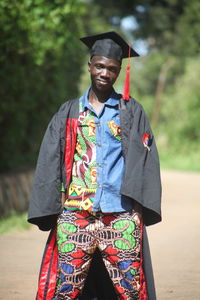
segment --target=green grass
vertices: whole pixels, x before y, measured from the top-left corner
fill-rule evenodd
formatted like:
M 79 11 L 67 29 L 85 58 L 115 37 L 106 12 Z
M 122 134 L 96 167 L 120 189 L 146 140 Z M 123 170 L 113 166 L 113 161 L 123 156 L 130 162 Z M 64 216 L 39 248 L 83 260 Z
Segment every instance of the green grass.
M 15 232 L 27 229 L 28 229 L 32 226 L 27 222 L 27 213 L 16 213 L 14 212 L 9 215 L 11 216 L 1 218 L 0 221 L 0 234 L 10 233 L 11 232 Z
M 199 157 L 200 153 L 199 151 L 194 151 L 186 153 L 174 152 L 164 152 L 160 151 L 159 154 L 160 159 L 161 169 L 169 169 L 182 171 L 193 172 L 200 172 L 200 161 Z

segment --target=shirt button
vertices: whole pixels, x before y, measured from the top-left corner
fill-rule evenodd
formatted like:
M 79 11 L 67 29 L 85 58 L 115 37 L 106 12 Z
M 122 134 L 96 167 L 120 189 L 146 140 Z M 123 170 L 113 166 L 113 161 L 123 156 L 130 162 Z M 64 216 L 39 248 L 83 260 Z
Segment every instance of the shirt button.
M 101 144 L 99 143 L 95 144 L 99 147 L 101 147 Z
M 97 163 L 97 166 L 101 167 L 103 165 L 101 163 Z
M 102 185 L 97 185 L 98 188 L 102 188 Z

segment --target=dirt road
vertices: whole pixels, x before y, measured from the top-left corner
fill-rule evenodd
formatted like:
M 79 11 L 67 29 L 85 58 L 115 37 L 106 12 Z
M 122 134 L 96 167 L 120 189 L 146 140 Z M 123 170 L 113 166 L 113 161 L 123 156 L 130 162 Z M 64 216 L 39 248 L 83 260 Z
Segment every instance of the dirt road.
M 149 239 L 150 243 L 158 300 L 200 300 L 200 194 L 199 190 L 200 184 L 200 174 L 190 173 L 183 173 L 167 171 L 162 171 L 163 195 L 163 222 L 148 228 Z M 45 242 L 47 237 L 47 233 L 40 232 L 35 228 L 31 228 L 31 230 L 18 233 L 0 236 L 0 241 L 1 245 L 0 250 L 0 300 L 34 300 L 40 263 Z

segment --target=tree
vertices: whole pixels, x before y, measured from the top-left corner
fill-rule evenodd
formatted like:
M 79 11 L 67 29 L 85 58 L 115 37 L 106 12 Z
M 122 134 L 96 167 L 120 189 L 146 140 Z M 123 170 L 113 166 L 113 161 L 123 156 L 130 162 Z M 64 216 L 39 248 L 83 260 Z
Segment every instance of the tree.
M 0 114 L 1 163 L 0 168 L 2 170 L 33 162 L 33 158 L 36 154 L 45 128 L 51 116 L 57 109 L 61 103 L 70 98 L 77 96 L 78 92 L 79 80 L 83 59 L 78 39 L 82 34 L 82 30 L 80 20 L 85 11 L 81 1 L 70 1 L 56 0 L 52 1 L 38 0 L 20 0 L 10 1 L 2 0 L 0 4 L 0 32 L 1 42 L 0 53 L 1 75 L 1 91 Z

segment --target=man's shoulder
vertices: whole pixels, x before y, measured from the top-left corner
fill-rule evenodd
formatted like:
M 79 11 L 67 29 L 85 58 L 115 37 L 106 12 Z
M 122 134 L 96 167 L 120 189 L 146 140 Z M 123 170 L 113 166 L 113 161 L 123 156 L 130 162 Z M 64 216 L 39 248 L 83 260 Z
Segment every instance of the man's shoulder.
M 133 105 L 138 108 L 143 108 L 142 104 L 137 100 L 133 97 L 131 97 L 130 101 L 132 105 Z
M 71 116 L 71 117 L 75 117 L 77 115 L 79 104 L 79 98 L 76 98 L 68 100 L 61 105 L 57 113 L 59 115 L 62 117 Z
M 73 106 L 74 106 L 78 105 L 79 101 L 79 98 L 73 98 L 75 99 L 70 99 L 66 101 L 60 106 L 59 110 L 60 112 L 65 111 L 72 107 Z
M 126 109 L 131 111 L 133 114 L 133 112 L 136 113 L 134 112 L 144 111 L 144 109 L 141 103 L 133 97 L 129 97 L 131 98 L 127 101 L 128 100 L 123 100 L 121 97 L 121 102 L 122 100 L 125 104 Z

